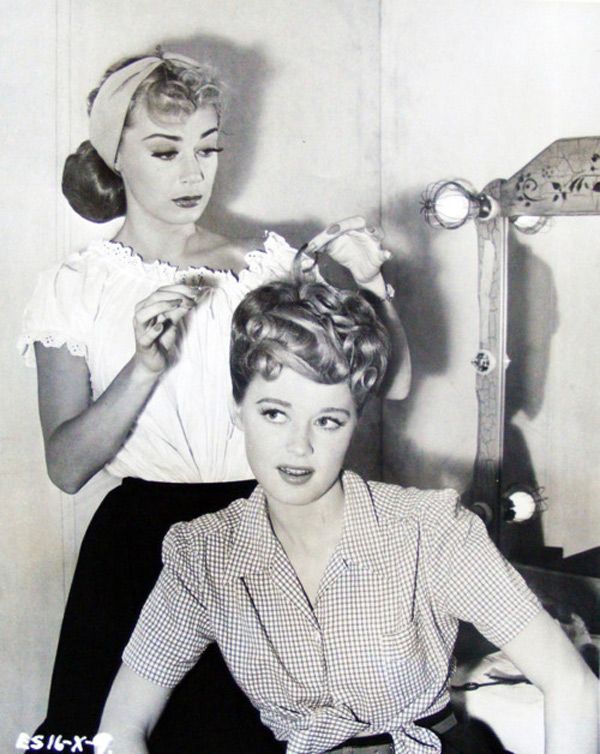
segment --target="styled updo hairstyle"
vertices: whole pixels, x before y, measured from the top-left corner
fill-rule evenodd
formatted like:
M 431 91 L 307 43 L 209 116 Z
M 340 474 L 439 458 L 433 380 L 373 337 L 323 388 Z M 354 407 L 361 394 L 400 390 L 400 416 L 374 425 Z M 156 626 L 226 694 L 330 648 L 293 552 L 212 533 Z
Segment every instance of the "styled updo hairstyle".
M 161 64 L 140 84 L 130 102 L 124 128 L 131 124 L 131 117 L 139 103 L 143 103 L 157 122 L 178 119 L 205 105 L 213 105 L 220 120 L 222 112 L 222 88 L 210 67 L 189 65 L 178 59 L 165 58 Z M 99 223 L 108 221 L 124 215 L 126 211 L 126 202 L 123 182 L 120 176 L 105 162 L 87 139 L 65 161 L 62 179 L 62 190 L 71 207 L 85 219 Z M 99 86 L 88 95 L 87 110 L 89 115 L 98 92 L 104 82 L 115 72 L 144 57 L 138 56 L 122 60 L 107 69 Z
M 316 382 L 323 384 L 348 383 L 358 411 L 362 409 L 369 395 L 378 389 L 384 377 L 390 353 L 388 333 L 367 301 L 357 293 L 333 288 L 323 283 L 304 279 L 297 275 L 294 280 L 273 282 L 261 286 L 248 293 L 234 312 L 230 345 L 230 368 L 235 402 L 241 402 L 252 378 L 257 374 L 268 380 L 276 378 L 284 366 Z

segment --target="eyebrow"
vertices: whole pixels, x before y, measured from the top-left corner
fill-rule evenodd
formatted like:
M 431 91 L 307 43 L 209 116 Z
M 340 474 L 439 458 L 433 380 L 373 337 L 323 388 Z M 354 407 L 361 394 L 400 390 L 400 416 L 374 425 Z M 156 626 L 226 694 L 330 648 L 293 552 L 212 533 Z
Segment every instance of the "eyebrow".
M 326 407 L 321 409 L 320 409 L 319 413 L 331 412 L 335 412 L 342 413 L 349 417 L 351 415 L 349 411 L 343 408 L 339 407 Z
M 181 137 L 175 135 L 162 133 L 153 133 L 143 138 L 142 140 L 148 140 L 154 138 L 163 138 L 169 140 L 178 142 L 182 140 Z M 214 127 L 200 134 L 200 139 L 203 139 L 214 133 L 218 131 L 218 127 Z
M 271 398 L 263 398 L 257 401 L 257 405 L 264 403 L 271 403 L 279 405 L 288 408 L 292 406 L 292 404 L 288 402 L 279 399 Z M 335 412 L 345 414 L 348 418 L 352 414 L 346 409 L 339 407 L 325 407 L 320 409 L 317 413 Z

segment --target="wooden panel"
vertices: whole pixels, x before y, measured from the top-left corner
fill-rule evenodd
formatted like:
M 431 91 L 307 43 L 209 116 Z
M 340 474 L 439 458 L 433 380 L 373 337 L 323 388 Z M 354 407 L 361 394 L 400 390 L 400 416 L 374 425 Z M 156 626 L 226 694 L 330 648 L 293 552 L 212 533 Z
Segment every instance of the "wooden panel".
M 507 221 L 499 216 L 487 222 L 477 222 L 479 269 L 478 287 L 479 307 L 479 350 L 474 363 L 477 370 L 476 389 L 479 416 L 477 446 L 471 503 L 483 502 L 490 506 L 493 516 L 489 523 L 491 532 L 498 543 L 500 535 L 500 518 L 498 506 L 504 430 L 504 397 L 506 354 L 506 285 L 507 263 Z M 500 189 L 500 181 L 486 187 L 486 193 L 496 198 Z
M 585 137 L 560 139 L 551 144 L 502 185 L 501 200 L 503 214 L 510 216 L 531 215 L 535 216 L 596 214 L 600 212 L 600 137 Z

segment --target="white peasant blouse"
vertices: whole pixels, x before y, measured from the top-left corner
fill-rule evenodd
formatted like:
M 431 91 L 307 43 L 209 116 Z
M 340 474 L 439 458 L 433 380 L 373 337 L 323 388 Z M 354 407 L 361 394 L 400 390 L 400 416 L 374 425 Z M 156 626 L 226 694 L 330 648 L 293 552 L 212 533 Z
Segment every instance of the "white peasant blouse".
M 161 286 L 183 282 L 200 274 L 210 289 L 184 319 L 172 364 L 160 380 L 122 448 L 105 468 L 116 477 L 130 476 L 153 481 L 196 483 L 232 481 L 253 478 L 244 449 L 243 435 L 232 423 L 230 412 L 231 383 L 228 360 L 230 328 L 233 311 L 248 291 L 266 282 L 289 275 L 296 251 L 278 234 L 267 233 L 263 250 L 253 250 L 246 255 L 246 267 L 239 273 L 194 267 L 182 269 L 164 261 L 146 262 L 130 248 L 116 242 L 104 240 L 95 241 L 60 264 L 41 273 L 32 298 L 24 314 L 24 327 L 18 346 L 29 366 L 35 366 L 34 342 L 58 348 L 66 344 L 71 354 L 85 358 L 90 374 L 93 400 L 99 397 L 135 352 L 135 342 L 132 321 L 136 304 Z

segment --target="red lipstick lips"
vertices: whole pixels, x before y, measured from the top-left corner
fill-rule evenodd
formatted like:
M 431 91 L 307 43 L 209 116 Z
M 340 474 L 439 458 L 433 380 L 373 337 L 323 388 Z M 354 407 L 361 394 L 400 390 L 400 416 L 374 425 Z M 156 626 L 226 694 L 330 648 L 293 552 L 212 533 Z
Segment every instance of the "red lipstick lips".
M 183 196 L 172 200 L 178 207 L 187 208 L 191 208 L 195 207 L 199 204 L 203 197 L 202 195 L 197 195 L 193 196 Z
M 288 483 L 295 485 L 300 485 L 309 481 L 314 473 L 314 469 L 307 467 L 283 466 L 278 466 L 277 470 L 282 479 Z

